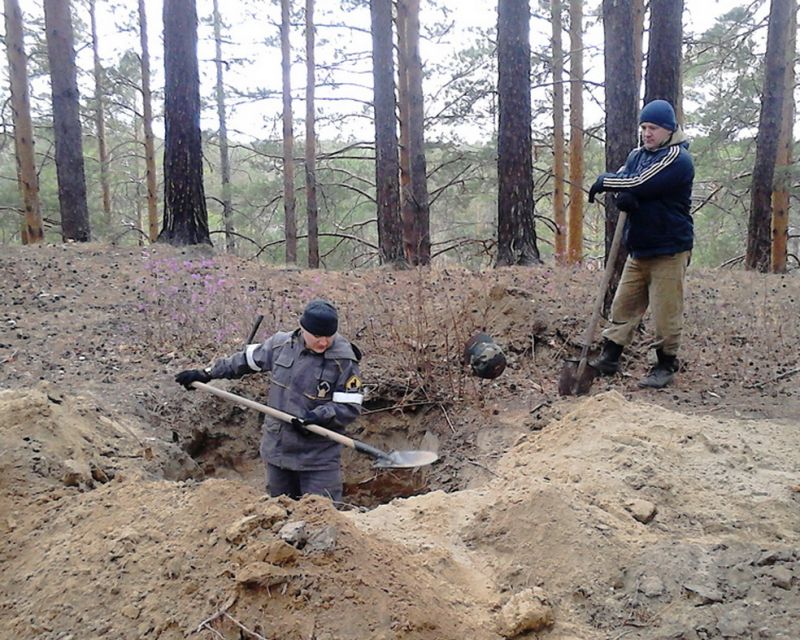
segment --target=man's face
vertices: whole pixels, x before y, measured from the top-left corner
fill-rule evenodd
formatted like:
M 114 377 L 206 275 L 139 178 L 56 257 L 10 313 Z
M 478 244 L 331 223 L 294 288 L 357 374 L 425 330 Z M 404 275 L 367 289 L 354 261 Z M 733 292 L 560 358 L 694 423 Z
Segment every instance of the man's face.
M 301 327 L 301 332 L 306 348 L 316 353 L 323 353 L 332 345 L 335 336 L 316 336 Z
M 669 130 L 652 123 L 645 122 L 640 125 L 640 130 L 643 143 L 646 149 L 653 150 L 661 146 L 670 136 L 673 133 Z

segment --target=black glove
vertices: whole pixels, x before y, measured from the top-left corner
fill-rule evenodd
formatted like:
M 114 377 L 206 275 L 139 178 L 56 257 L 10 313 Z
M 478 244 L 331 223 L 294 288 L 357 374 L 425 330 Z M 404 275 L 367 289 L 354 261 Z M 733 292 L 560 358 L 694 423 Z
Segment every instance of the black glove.
M 290 424 L 301 434 L 307 436 L 316 436 L 313 431 L 306 429 L 304 425 L 312 424 L 324 427 L 328 426 L 333 419 L 325 419 L 318 417 L 312 410 L 305 413 L 303 418 L 293 417 Z
M 606 190 L 603 184 L 604 178 L 612 174 L 606 173 L 602 173 L 596 180 L 592 186 L 589 191 L 588 200 L 589 203 L 595 203 L 595 196 L 599 193 L 605 192 Z
M 306 424 L 315 424 L 319 426 L 326 427 L 332 422 L 335 416 L 325 417 L 323 407 L 321 406 L 314 410 L 311 410 L 305 413 L 302 419 L 294 419 L 299 421 L 301 425 Z
M 179 372 L 175 377 L 175 381 L 183 386 L 188 390 L 192 390 L 195 388 L 191 385 L 196 382 L 208 383 L 212 378 L 208 371 L 200 369 L 190 369 Z
M 305 421 L 302 419 L 294 416 L 291 420 L 291 425 L 298 429 L 302 433 L 307 433 L 307 429 L 304 429 Z
M 615 200 L 616 205 L 619 210 L 632 213 L 639 209 L 639 202 L 635 195 L 628 192 L 621 192 L 616 195 Z

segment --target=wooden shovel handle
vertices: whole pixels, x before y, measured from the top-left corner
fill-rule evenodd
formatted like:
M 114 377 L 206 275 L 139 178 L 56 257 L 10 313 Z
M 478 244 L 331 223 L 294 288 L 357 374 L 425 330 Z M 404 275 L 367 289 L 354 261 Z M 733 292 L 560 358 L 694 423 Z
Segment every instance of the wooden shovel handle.
M 606 290 L 610 281 L 615 265 L 619 250 L 622 235 L 628 212 L 620 211 L 608 255 L 601 285 L 597 294 L 592 315 L 589 323 L 582 339 L 582 350 L 581 359 L 584 360 L 593 339 L 594 335 L 601 313 Z
M 238 404 L 255 410 L 285 422 L 291 423 L 295 417 L 289 414 L 252 400 L 223 390 L 205 383 L 198 382 L 194 382 L 193 386 Z M 361 450 L 357 445 L 356 441 L 344 435 L 339 433 L 314 424 L 304 424 L 303 427 L 309 431 L 339 443 L 352 449 Z M 387 455 L 380 452 L 384 457 Z

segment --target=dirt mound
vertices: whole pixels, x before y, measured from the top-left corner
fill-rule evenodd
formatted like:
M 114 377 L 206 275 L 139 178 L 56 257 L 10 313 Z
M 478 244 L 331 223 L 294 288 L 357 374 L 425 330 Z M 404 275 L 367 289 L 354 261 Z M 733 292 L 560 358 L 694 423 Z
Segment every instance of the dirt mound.
M 12 489 L 19 498 L 34 499 L 38 496 L 62 495 L 64 488 L 91 490 L 114 479 L 119 473 L 179 480 L 202 476 L 195 462 L 179 447 L 146 434 L 137 421 L 120 421 L 108 417 L 97 403 L 89 398 L 65 395 L 52 384 L 42 383 L 31 390 L 0 390 L 0 438 L 4 444 L 0 466 L 4 487 Z
M 378 508 L 361 517 L 364 526 L 375 534 L 403 540 L 416 549 L 438 544 L 492 576 L 499 594 L 517 593 L 531 586 L 542 587 L 554 606 L 556 624 L 548 638 L 610 638 L 626 627 L 625 637 L 644 638 L 791 637 L 800 620 L 800 607 L 797 603 L 800 529 L 796 452 L 800 439 L 796 424 L 688 418 L 652 405 L 629 403 L 615 392 L 590 399 L 539 434 L 524 437 L 496 466 L 497 477 L 484 487 L 449 495 L 433 494 Z M 787 448 L 776 451 L 775 442 L 784 442 Z
M 217 629 L 233 628 L 233 619 L 266 636 L 292 638 L 463 637 L 489 609 L 474 616 L 475 597 L 460 578 L 452 586 L 447 579 L 457 577 L 457 569 L 441 574 L 424 553 L 410 554 L 401 544 L 365 534 L 325 499 L 310 497 L 298 502 L 271 499 L 242 483 L 224 480 L 165 479 L 175 470 L 169 465 L 144 472 L 157 455 L 145 452 L 172 449 L 166 443 L 144 442 L 132 430 L 99 415 L 85 400 L 67 397 L 53 398 L 39 390 L 28 392 L 0 392 L 0 432 L 5 445 L 0 463 L 4 509 L 2 604 L 6 612 L 0 625 L 2 637 L 63 638 L 66 632 L 85 637 L 137 637 L 184 638 L 205 623 Z M 469 615 L 451 615 L 461 609 Z
M 478 488 L 397 500 L 368 512 L 337 512 L 326 500 L 310 497 L 298 502 L 268 498 L 244 483 L 226 480 L 162 479 L 175 471 L 144 452 L 173 450 L 166 443 L 148 444 L 136 435 L 136 427 L 117 425 L 80 398 L 50 398 L 45 390 L 0 393 L 4 449 L 0 468 L 6 517 L 3 534 L 2 636 L 15 638 L 116 637 L 184 638 L 207 625 L 223 635 L 242 627 L 268 638 L 502 638 L 546 627 L 549 638 L 607 638 L 614 629 L 628 628 L 631 637 L 785 637 L 800 621 L 797 577 L 800 567 L 796 454 L 800 441 L 796 425 L 686 417 L 651 405 L 629 403 L 617 392 L 590 398 L 543 432 L 524 435 L 495 466 L 495 478 Z

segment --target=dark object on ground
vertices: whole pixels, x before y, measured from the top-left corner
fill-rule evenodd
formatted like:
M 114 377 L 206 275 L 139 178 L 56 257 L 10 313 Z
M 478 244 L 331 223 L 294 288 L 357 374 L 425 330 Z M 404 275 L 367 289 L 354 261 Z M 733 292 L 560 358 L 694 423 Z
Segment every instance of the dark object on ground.
M 502 349 L 489 335 L 483 332 L 479 332 L 469 339 L 465 346 L 463 358 L 465 364 L 469 365 L 473 374 L 478 377 L 486 379 L 494 379 L 500 376 L 505 369 L 507 362 Z

